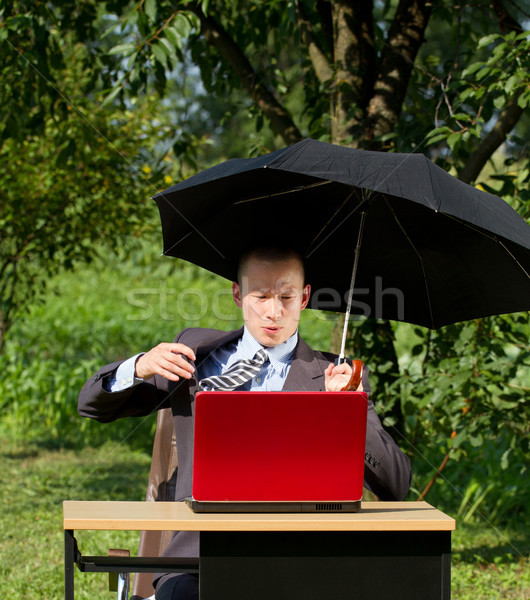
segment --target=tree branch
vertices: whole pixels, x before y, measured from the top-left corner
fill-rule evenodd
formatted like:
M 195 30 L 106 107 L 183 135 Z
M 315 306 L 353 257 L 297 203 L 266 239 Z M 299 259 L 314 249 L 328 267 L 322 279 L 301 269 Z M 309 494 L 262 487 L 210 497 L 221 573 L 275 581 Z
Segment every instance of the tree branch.
M 518 94 L 505 107 L 493 129 L 488 133 L 469 157 L 466 163 L 459 173 L 458 178 L 467 183 L 475 181 L 484 166 L 498 147 L 505 141 L 508 133 L 513 129 L 523 113 L 523 109 L 517 105 Z
M 403 103 L 417 53 L 424 40 L 424 35 L 431 13 L 432 3 L 427 0 L 400 0 L 397 10 L 388 34 L 386 42 L 381 54 L 380 65 L 373 95 L 369 103 L 368 114 L 370 128 L 369 139 L 391 132 L 397 122 L 402 109 Z
M 524 112 L 522 108 L 518 106 L 517 102 L 520 92 L 516 96 L 509 101 L 500 115 L 498 120 L 492 130 L 488 133 L 469 157 L 466 163 L 459 173 L 458 178 L 465 182 L 468 183 L 475 181 L 484 166 L 493 154 L 506 139 L 508 133 L 513 129 Z M 501 0 L 492 0 L 492 6 L 497 18 L 501 31 L 505 32 L 514 31 L 519 34 L 523 29 L 519 23 L 509 14 Z
M 188 6 L 200 19 L 203 33 L 207 42 L 218 50 L 221 55 L 229 64 L 237 75 L 241 78 L 242 84 L 264 115 L 270 120 L 273 130 L 284 139 L 286 144 L 293 144 L 304 137 L 294 123 L 288 112 L 276 99 L 260 80 L 246 56 L 238 45 L 229 35 L 222 25 L 210 15 L 206 16 L 198 4 L 192 4 Z

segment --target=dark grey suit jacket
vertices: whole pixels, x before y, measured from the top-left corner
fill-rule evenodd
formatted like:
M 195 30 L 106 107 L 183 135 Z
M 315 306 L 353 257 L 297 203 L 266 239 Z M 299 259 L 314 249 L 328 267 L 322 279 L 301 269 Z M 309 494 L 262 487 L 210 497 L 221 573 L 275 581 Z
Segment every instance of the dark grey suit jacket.
M 178 467 L 175 500 L 182 500 L 192 494 L 194 399 L 199 384 L 195 378 L 173 382 L 157 375 L 138 385 L 123 391 L 110 393 L 105 390 L 103 384 L 114 372 L 121 363 L 117 362 L 103 367 L 86 383 L 80 393 L 78 409 L 81 416 L 93 418 L 101 422 L 109 422 L 121 417 L 134 416 L 144 416 L 163 408 L 172 407 L 177 445 Z M 373 403 L 369 400 L 366 443 L 365 486 L 383 500 L 402 500 L 408 492 L 412 474 L 409 461 L 383 428 L 375 411 Z M 336 355 L 314 351 L 300 337 L 283 390 L 325 391 L 324 372 L 329 363 L 334 361 Z M 196 358 L 195 367 L 205 360 L 213 349 L 236 340 L 242 336 L 243 328 L 229 332 L 210 329 L 190 328 L 179 333 L 174 340 L 193 348 Z M 193 532 L 178 532 L 164 554 L 170 556 L 198 556 L 198 535 Z M 370 392 L 366 368 L 362 383 L 364 392 Z

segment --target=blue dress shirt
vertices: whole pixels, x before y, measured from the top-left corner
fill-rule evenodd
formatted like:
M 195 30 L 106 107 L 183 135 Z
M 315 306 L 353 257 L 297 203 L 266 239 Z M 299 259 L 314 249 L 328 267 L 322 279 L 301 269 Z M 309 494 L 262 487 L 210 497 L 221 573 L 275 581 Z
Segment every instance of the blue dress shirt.
M 298 339 L 298 332 L 294 333 L 288 340 L 274 347 L 263 347 L 248 331 L 245 326 L 243 335 L 238 341 L 227 344 L 213 351 L 208 358 L 199 365 L 197 374 L 199 381 L 213 375 L 220 375 L 228 369 L 237 361 L 243 359 L 253 358 L 258 351 L 263 348 L 268 353 L 269 361 L 265 363 L 260 371 L 254 378 L 236 389 L 242 390 L 261 391 L 277 391 L 282 389 L 288 374 L 293 358 Z

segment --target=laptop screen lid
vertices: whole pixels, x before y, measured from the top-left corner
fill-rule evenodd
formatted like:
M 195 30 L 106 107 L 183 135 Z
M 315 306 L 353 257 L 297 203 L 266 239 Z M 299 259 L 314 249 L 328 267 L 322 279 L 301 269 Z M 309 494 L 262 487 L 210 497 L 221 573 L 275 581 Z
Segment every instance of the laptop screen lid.
M 363 392 L 216 392 L 197 392 L 195 400 L 195 423 L 193 481 L 193 497 L 194 501 L 219 502 L 336 502 L 358 501 L 362 498 L 367 414 L 367 395 Z

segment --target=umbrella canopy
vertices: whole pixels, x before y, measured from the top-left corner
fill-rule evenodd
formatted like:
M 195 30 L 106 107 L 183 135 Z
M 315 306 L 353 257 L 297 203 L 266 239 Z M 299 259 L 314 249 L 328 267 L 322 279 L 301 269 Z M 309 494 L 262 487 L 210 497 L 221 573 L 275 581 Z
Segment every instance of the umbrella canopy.
M 356 150 L 308 139 L 258 158 L 229 160 L 206 170 L 154 196 L 161 214 L 165 254 L 187 260 L 234 281 L 238 259 L 243 250 L 256 243 L 291 245 L 301 251 L 307 262 L 307 279 L 313 290 L 310 308 L 346 311 L 356 244 L 363 222 L 361 246 L 351 313 L 413 323 L 432 328 L 478 317 L 530 309 L 530 227 L 504 200 L 459 181 L 420 154 L 403 154 Z

